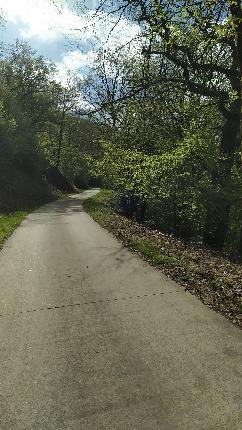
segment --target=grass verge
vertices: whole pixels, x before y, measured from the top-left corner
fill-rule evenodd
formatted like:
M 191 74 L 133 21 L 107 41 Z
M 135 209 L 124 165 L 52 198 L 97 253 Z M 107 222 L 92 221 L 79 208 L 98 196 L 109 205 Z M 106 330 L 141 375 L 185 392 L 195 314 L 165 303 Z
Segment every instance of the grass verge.
M 110 232 L 115 233 L 119 233 L 115 227 L 115 222 L 118 221 L 118 216 L 112 208 L 114 201 L 114 192 L 107 190 L 101 190 L 98 194 L 84 201 L 84 207 L 86 211 L 92 216 L 92 218 L 105 228 L 107 228 Z
M 66 197 L 66 194 L 61 193 L 56 191 L 53 195 L 47 196 L 43 199 L 38 199 L 34 202 L 32 202 L 32 207 L 6 214 L 0 214 L 0 251 L 2 248 L 4 243 L 11 235 L 18 226 L 19 226 L 26 216 L 32 212 L 39 207 L 52 201 Z
M 27 211 L 18 211 L 12 214 L 11 214 L 0 216 L 0 250 L 2 247 L 4 242 L 13 232 L 21 223 L 23 220 L 31 211 Z
M 161 232 L 157 230 L 153 230 L 142 224 L 138 224 L 135 220 L 126 218 L 115 211 L 115 196 L 114 192 L 107 190 L 103 190 L 99 193 L 84 202 L 84 208 L 92 217 L 96 221 L 102 226 L 112 233 L 118 238 L 127 246 L 137 253 L 151 264 L 160 269 L 169 277 L 185 287 L 185 289 L 195 295 L 205 304 L 211 308 L 224 315 L 231 321 L 242 328 L 242 266 L 228 260 L 222 255 L 216 254 L 211 251 L 193 244 L 186 243 L 170 235 Z

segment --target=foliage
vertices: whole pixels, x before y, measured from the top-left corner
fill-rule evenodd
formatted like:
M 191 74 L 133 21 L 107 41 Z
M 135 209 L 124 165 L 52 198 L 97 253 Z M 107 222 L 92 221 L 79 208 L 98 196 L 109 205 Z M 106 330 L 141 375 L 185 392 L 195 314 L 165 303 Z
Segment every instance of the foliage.
M 172 145 L 168 152 L 169 144 L 165 145 L 165 150 L 158 154 L 148 154 L 136 149 L 128 149 L 125 144 L 117 146 L 110 142 L 101 142 L 103 154 L 102 158 L 95 163 L 95 173 L 105 178 L 106 184 L 116 190 L 120 198 L 120 202 L 124 204 L 124 209 L 127 215 L 135 215 L 147 220 L 153 225 L 161 227 L 166 230 L 187 238 L 191 237 L 201 240 L 205 230 L 207 207 L 218 204 L 221 196 L 225 191 L 220 189 L 219 184 L 214 184 L 213 177 L 220 169 L 219 158 L 219 148 L 215 136 L 210 136 L 206 133 L 197 131 L 192 135 L 186 136 L 183 140 Z M 122 135 L 118 137 L 120 144 Z
M 74 80 L 63 86 L 55 81 L 55 66 L 30 49 L 28 45 L 18 41 L 12 46 L 3 46 L 3 52 L 0 61 L 0 200 L 0 212 L 9 212 L 31 206 L 37 201 L 45 201 L 50 198 L 52 191 L 44 178 L 44 173 L 49 166 L 58 166 L 71 182 L 86 167 L 85 155 L 92 150 L 92 125 L 90 121 L 81 120 L 75 114 L 75 110 L 79 96 L 76 84 Z
M 103 177 L 106 184 L 118 192 L 120 206 L 124 213 L 150 225 L 184 238 L 191 239 L 222 249 L 235 256 L 242 252 L 241 191 L 241 102 L 242 14 L 239 2 L 227 0 L 220 2 L 210 0 L 197 3 L 177 0 L 147 2 L 140 0 L 122 0 L 117 10 L 139 23 L 141 28 L 140 51 L 134 52 L 126 50 L 126 59 L 118 51 L 107 58 L 112 65 L 112 76 L 116 76 L 115 66 L 119 77 L 115 84 L 114 107 L 118 106 L 114 123 L 106 129 L 100 142 L 103 156 L 94 163 L 94 171 Z M 111 90 L 99 85 L 97 80 L 96 92 L 102 88 L 103 102 Z M 104 117 L 110 107 L 104 102 L 99 106 Z M 99 70 L 104 81 L 107 74 L 101 66 Z

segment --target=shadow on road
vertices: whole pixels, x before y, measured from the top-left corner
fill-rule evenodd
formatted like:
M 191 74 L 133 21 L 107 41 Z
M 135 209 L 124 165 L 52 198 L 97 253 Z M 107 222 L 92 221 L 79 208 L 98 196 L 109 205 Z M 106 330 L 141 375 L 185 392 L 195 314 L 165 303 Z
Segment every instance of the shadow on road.
M 74 213 L 79 213 L 83 211 L 82 205 L 84 200 L 85 199 L 81 198 L 76 199 L 70 198 L 71 199 L 60 200 L 52 203 L 45 206 L 43 206 L 35 211 L 34 214 L 39 214 L 43 215 L 46 214 L 55 216 L 62 215 L 70 215 Z
M 85 191 L 81 194 L 76 194 L 66 198 L 62 200 L 58 200 L 43 206 L 38 209 L 34 211 L 33 215 L 39 214 L 42 215 L 46 214 L 50 215 L 54 217 L 64 215 L 71 215 L 74 213 L 79 213 L 84 211 L 82 205 L 85 200 L 95 194 L 100 190 L 98 189 L 93 189 Z

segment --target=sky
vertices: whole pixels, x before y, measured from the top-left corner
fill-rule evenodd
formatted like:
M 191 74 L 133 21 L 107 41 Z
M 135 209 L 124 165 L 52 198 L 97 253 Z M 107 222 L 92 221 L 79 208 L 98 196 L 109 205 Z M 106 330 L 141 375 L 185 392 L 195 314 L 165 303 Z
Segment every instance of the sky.
M 99 2 L 96 0 L 88 0 L 84 1 L 86 7 L 76 7 L 78 2 L 74 0 L 0 0 L 0 14 L 5 18 L 5 24 L 3 28 L 0 32 L 0 40 L 6 43 L 14 43 L 17 38 L 22 41 L 26 41 L 30 46 L 40 54 L 56 63 L 58 72 L 58 80 L 64 83 L 67 75 L 67 71 L 83 76 L 88 73 L 88 69 L 95 59 L 95 53 L 100 46 L 104 46 L 105 49 L 113 49 L 119 45 L 125 44 L 137 36 L 139 32 L 139 27 L 135 24 L 130 22 L 123 17 L 109 36 L 110 32 L 116 21 L 115 17 L 104 12 L 96 13 L 95 11 Z

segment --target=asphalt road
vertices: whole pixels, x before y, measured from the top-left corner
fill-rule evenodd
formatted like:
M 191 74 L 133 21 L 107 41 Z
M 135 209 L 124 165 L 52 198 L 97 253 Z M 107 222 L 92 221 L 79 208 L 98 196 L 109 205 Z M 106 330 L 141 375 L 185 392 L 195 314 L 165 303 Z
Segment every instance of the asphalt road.
M 193 296 L 127 250 L 88 216 L 82 209 L 82 199 L 96 191 L 89 191 L 79 195 L 43 206 L 28 217 L 14 233 L 0 254 L 0 430 L 222 430 L 242 430 L 242 332 L 224 318 L 205 306 Z

